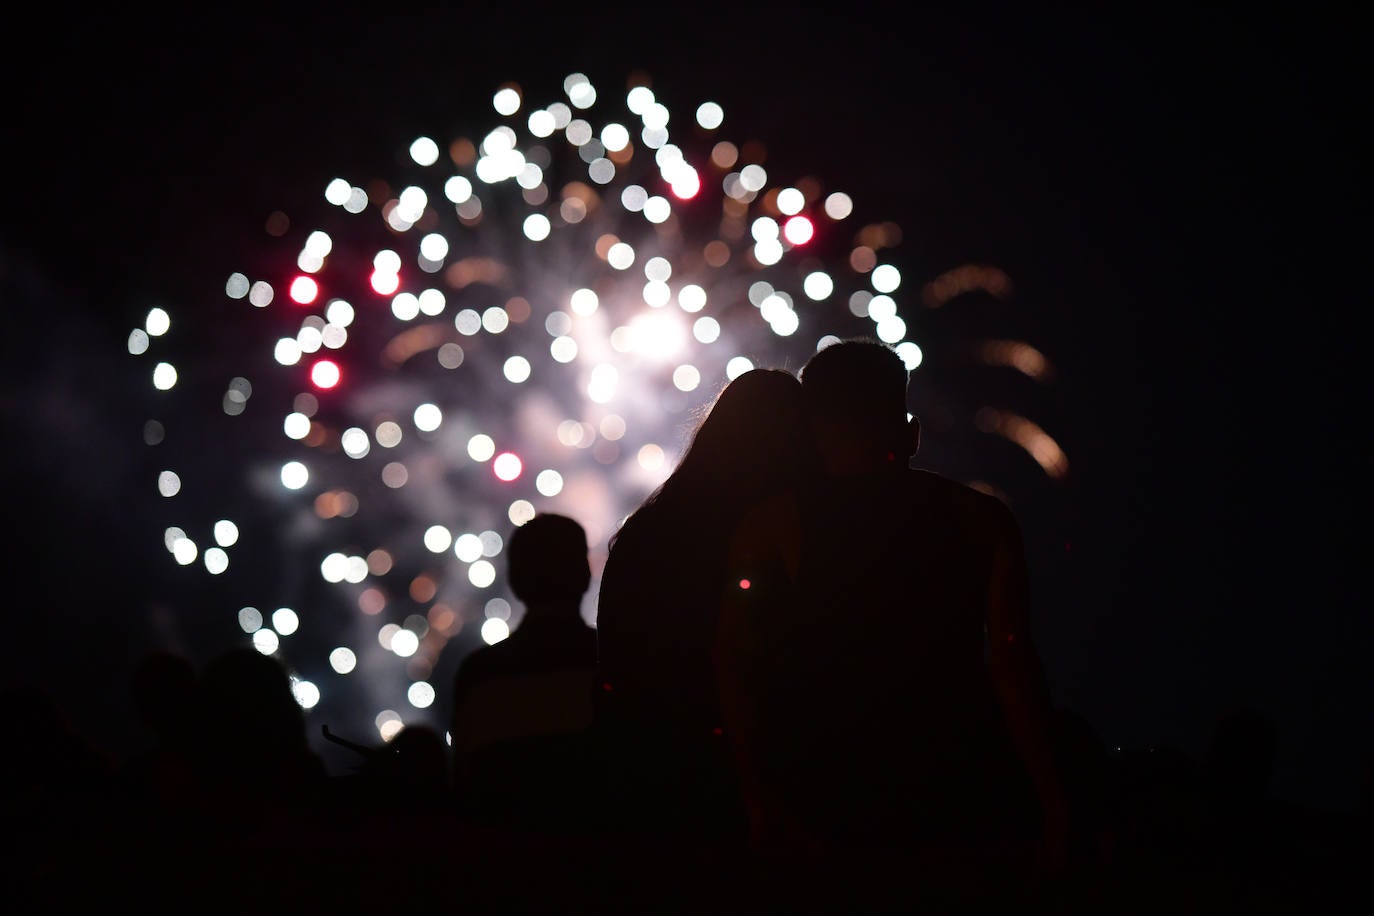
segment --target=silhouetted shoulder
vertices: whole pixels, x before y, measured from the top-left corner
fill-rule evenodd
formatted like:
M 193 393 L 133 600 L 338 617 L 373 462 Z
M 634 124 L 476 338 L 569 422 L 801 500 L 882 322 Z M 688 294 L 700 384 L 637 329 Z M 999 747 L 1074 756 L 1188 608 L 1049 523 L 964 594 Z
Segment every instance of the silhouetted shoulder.
M 579 620 L 521 626 L 506 640 L 474 650 L 461 663 L 456 679 L 456 689 L 461 690 L 473 684 L 489 680 L 591 665 L 595 661 L 596 631 Z
M 661 539 L 669 531 L 663 523 L 662 513 L 654 511 L 656 507 L 641 508 L 624 521 L 610 541 L 606 564 L 608 571 L 603 570 L 602 587 L 607 588 L 607 582 L 612 589 L 638 582 L 646 573 L 644 558 L 653 556 L 656 550 L 661 551 Z
M 504 675 L 519 664 L 519 652 L 512 652 L 512 647 L 508 640 L 497 644 L 482 647 L 473 651 L 462 660 L 455 679 L 455 688 L 459 693 L 475 683 Z
M 1021 536 L 1018 522 L 1010 508 L 1000 499 L 961 482 L 927 470 L 912 470 L 908 477 L 910 489 L 922 499 L 946 508 L 965 530 L 979 538 L 998 543 L 1018 542 Z

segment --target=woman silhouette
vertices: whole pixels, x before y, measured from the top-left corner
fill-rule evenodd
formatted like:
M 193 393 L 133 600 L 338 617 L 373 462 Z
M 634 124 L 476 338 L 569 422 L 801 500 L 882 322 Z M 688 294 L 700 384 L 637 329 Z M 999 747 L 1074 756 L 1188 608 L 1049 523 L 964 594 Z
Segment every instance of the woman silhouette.
M 781 369 L 753 369 L 735 378 L 718 395 L 691 437 L 688 449 L 671 475 L 632 513 L 612 539 L 598 598 L 598 724 L 608 742 L 611 807 L 641 826 L 676 832 L 732 833 L 746 829 L 734 782 L 729 747 L 723 738 L 711 656 L 725 572 L 726 541 L 742 513 L 755 502 L 793 484 L 807 468 L 800 385 L 795 376 Z

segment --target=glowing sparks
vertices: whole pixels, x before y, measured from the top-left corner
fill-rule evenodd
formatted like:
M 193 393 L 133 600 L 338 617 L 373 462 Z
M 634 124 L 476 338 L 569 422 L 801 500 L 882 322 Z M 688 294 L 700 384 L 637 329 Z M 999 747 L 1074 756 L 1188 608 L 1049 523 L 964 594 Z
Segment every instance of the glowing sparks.
M 938 307 L 957 297 L 971 292 L 980 291 L 999 299 L 1007 298 L 1011 294 L 1012 285 L 1008 276 L 996 267 L 969 264 L 947 271 L 925 285 L 922 295 L 924 303 L 929 307 Z
M 1011 367 L 1038 381 L 1047 381 L 1053 376 L 1053 368 L 1044 354 L 1029 344 L 1021 341 L 1001 340 L 991 340 L 982 342 L 979 348 L 979 356 L 988 365 Z
M 1017 414 L 992 408 L 982 408 L 976 418 L 979 428 L 1004 437 L 1022 447 L 1043 469 L 1051 477 L 1060 478 L 1068 474 L 1068 460 L 1058 443 L 1035 423 Z

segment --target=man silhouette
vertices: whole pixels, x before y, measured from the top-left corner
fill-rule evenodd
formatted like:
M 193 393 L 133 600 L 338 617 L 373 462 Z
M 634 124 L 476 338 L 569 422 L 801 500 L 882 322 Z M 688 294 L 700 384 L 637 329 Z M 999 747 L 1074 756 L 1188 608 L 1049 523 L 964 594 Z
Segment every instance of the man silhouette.
M 455 677 L 451 721 L 456 786 L 461 810 L 476 818 L 517 826 L 561 829 L 579 827 L 590 812 L 594 791 L 589 782 L 595 771 L 590 756 L 596 652 L 595 631 L 581 618 L 580 605 L 591 579 L 585 530 L 575 520 L 558 514 L 540 514 L 514 530 L 507 547 L 509 585 L 526 610 L 522 622 L 506 640 L 473 651 L 462 662 Z
M 895 351 L 876 340 L 854 339 L 833 344 L 816 353 L 800 372 L 810 432 L 821 468 L 812 484 L 766 501 L 746 516 L 731 540 L 726 597 L 718 643 L 720 686 L 727 731 L 736 748 L 756 844 L 804 842 L 811 848 L 901 847 L 960 848 L 977 854 L 1026 829 L 1037 799 L 1045 848 L 1056 858 L 1062 844 L 1063 806 L 1049 747 L 1047 692 L 1029 633 L 1027 581 L 1020 529 L 1001 501 L 933 473 L 908 467 L 919 446 L 919 423 L 906 414 L 907 369 Z

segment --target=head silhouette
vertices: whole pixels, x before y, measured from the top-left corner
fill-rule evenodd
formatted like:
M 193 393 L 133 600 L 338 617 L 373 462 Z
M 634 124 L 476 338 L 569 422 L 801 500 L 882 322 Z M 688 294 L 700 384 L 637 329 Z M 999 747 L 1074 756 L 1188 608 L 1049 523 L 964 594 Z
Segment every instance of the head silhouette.
M 861 471 L 892 464 L 904 467 L 919 445 L 919 422 L 907 417 L 906 398 L 909 375 L 904 362 L 894 350 L 879 341 L 867 338 L 847 339 L 821 349 L 804 365 L 800 375 L 812 440 L 824 468 L 831 472 Z
M 591 577 L 586 532 L 579 523 L 568 517 L 556 514 L 538 514 L 523 525 L 516 528 L 507 547 L 508 581 L 515 596 L 528 606 L 578 603 L 589 586 Z
M 248 646 L 236 646 L 211 659 L 200 674 L 200 770 L 207 783 L 205 795 L 217 814 L 233 819 L 255 817 L 262 809 L 255 802 L 266 801 L 282 809 L 313 805 L 324 785 L 325 773 L 323 762 L 308 745 L 305 714 L 295 697 L 290 672 L 282 661 Z
M 307 745 L 304 714 L 294 695 L 288 671 L 277 658 L 266 655 L 251 647 L 235 647 L 216 656 L 207 663 L 200 677 L 202 711 L 220 750 L 247 755 L 292 752 Z
M 741 498 L 756 495 L 787 482 L 801 469 L 806 455 L 801 387 L 794 375 L 782 369 L 751 369 L 732 380 L 722 389 L 694 431 L 684 457 L 656 495 L 679 498 L 735 501 Z

